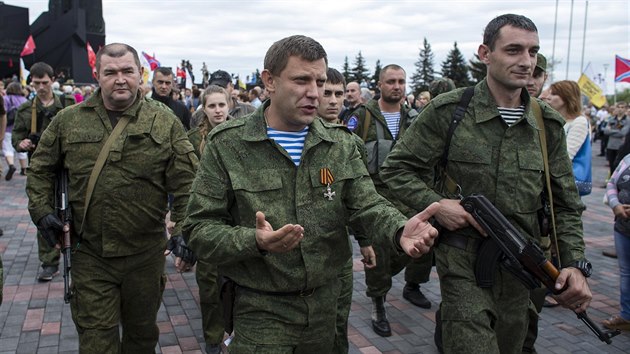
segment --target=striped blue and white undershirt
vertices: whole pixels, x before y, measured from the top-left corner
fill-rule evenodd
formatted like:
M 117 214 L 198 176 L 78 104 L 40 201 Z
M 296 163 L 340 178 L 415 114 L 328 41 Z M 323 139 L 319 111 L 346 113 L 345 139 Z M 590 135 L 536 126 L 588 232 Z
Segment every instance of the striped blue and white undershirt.
M 392 112 L 394 113 L 385 112 L 381 111 L 386 121 L 388 129 L 389 129 L 392 134 L 393 138 L 396 139 L 399 132 L 400 112 Z
M 503 119 L 509 127 L 513 124 L 524 115 L 525 107 L 526 106 L 522 105 L 516 108 L 497 107 Z
M 296 166 L 300 166 L 302 152 L 303 150 L 305 139 L 308 133 L 309 128 L 307 125 L 303 130 L 296 132 L 290 132 L 277 130 L 267 126 L 267 133 L 269 138 L 273 140 L 283 148 L 285 149 Z

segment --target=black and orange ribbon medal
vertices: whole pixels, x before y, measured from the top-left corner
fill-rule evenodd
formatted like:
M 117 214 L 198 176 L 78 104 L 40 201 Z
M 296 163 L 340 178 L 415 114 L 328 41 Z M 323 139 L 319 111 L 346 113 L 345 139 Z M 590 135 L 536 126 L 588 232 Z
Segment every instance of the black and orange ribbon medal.
M 326 186 L 326 192 L 324 193 L 323 194 L 325 198 L 328 198 L 328 200 L 332 200 L 336 193 L 332 191 L 330 185 L 334 182 L 334 178 L 329 168 L 323 168 L 321 169 L 320 170 L 320 181 L 322 185 Z

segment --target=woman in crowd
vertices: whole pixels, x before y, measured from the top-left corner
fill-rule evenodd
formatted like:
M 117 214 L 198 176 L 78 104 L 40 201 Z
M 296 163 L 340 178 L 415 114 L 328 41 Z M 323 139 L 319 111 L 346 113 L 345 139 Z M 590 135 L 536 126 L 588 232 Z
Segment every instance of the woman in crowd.
M 430 102 L 431 98 L 431 94 L 427 91 L 423 91 L 417 96 L 416 101 L 416 108 L 419 112 L 420 111 Z
M 6 130 L 2 144 L 2 151 L 5 157 L 8 166 L 8 170 L 5 178 L 7 181 L 11 180 L 16 170 L 14 163 L 14 157 L 16 154 L 21 168 L 20 174 L 25 176 L 27 165 L 27 152 L 17 153 L 11 143 L 12 135 L 12 130 L 15 118 L 17 115 L 17 108 L 28 100 L 24 97 L 22 85 L 17 82 L 13 82 L 8 85 L 4 99 L 4 107 L 7 113 L 7 123 Z
M 219 279 L 216 265 L 197 260 L 196 277 L 199 288 L 199 294 L 204 338 L 206 343 L 206 353 L 220 353 L 220 344 L 223 338 L 224 330 L 221 304 L 219 300 Z M 229 110 L 228 102 L 230 97 L 226 90 L 216 85 L 211 85 L 203 92 L 201 100 L 203 111 L 203 116 L 198 127 L 188 131 L 188 137 L 195 149 L 196 154 L 200 157 L 204 149 L 208 133 L 217 126 L 230 118 L 228 114 Z
M 565 121 L 564 129 L 567 136 L 567 151 L 572 161 L 590 133 L 589 121 L 582 115 L 581 94 L 579 87 L 575 81 L 564 80 L 553 83 L 550 88 L 549 95 L 545 97 L 548 104 L 562 115 Z
M 608 319 L 603 321 L 605 327 L 611 329 L 630 330 L 630 154 L 627 154 L 621 161 L 613 173 L 607 184 L 607 188 L 606 192 L 609 206 L 611 207 L 615 216 L 614 231 L 615 248 L 616 250 L 620 274 L 620 304 L 621 310 L 619 314 L 613 316 Z

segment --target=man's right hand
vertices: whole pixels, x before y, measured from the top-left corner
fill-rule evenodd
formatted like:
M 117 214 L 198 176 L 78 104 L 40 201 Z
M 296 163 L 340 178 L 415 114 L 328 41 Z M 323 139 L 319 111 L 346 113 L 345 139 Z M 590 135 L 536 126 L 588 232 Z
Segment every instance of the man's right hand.
M 63 229 L 63 223 L 56 214 L 50 213 L 41 218 L 37 223 L 37 227 L 41 234 L 47 243 L 51 248 L 60 248 L 59 236 Z
M 20 141 L 19 145 L 18 145 L 21 150 L 26 151 L 34 150 L 35 146 L 30 139 L 25 139 L 21 141 Z
M 439 223 L 443 227 L 450 231 L 454 231 L 468 226 L 472 226 L 484 236 L 487 236 L 487 234 L 470 213 L 467 212 L 461 205 L 459 200 L 449 199 L 443 199 L 439 201 L 440 207 L 439 211 L 435 214 L 435 218 Z
M 304 236 L 303 234 L 304 230 L 302 226 L 298 225 L 288 224 L 279 229 L 274 231 L 270 223 L 265 220 L 265 215 L 260 211 L 256 213 L 256 244 L 259 249 L 272 253 L 282 253 L 287 252 L 293 249 L 297 246 Z

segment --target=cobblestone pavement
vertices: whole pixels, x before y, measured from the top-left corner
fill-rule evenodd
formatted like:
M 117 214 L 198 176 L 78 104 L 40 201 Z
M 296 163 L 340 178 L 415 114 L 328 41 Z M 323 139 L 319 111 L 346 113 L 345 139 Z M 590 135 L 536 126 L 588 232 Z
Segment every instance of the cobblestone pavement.
M 0 353 L 78 353 L 78 338 L 71 318 L 69 305 L 63 303 L 63 280 L 59 276 L 50 282 L 41 283 L 36 280 L 39 264 L 35 239 L 36 229 L 31 222 L 26 208 L 27 200 L 24 192 L 25 178 L 16 173 L 12 181 L 0 180 L 0 226 L 4 231 L 0 244 L 5 273 L 4 302 L 0 307 Z M 355 243 L 354 284 L 353 302 L 349 322 L 350 353 L 438 353 L 432 341 L 436 307 L 440 300 L 440 292 L 436 271 L 432 271 L 431 282 L 422 286 L 422 290 L 434 305 L 426 311 L 412 305 L 402 298 L 403 278 L 402 273 L 394 278 L 393 287 L 388 296 L 388 309 L 393 335 L 387 338 L 380 337 L 372 331 L 370 321 L 371 302 L 365 295 L 365 281 L 357 245 Z M 589 281 L 594 297 L 589 312 L 592 319 L 598 322 L 619 311 L 619 281 L 617 260 L 602 256 L 602 251 L 613 247 L 612 228 L 612 211 L 602 203 L 603 187 L 608 171 L 603 157 L 593 156 L 594 192 L 583 199 L 588 208 L 583 215 L 588 257 L 594 265 L 594 273 Z M 202 353 L 204 344 L 200 328 L 201 322 L 198 301 L 198 289 L 193 272 L 178 274 L 170 257 L 167 264 L 168 283 L 158 315 L 160 338 L 156 351 L 162 353 Z M 537 345 L 538 353 L 630 353 L 630 333 L 626 332 L 614 338 L 612 346 L 602 343 L 568 310 L 558 307 L 544 309 L 540 323 L 540 333 Z

